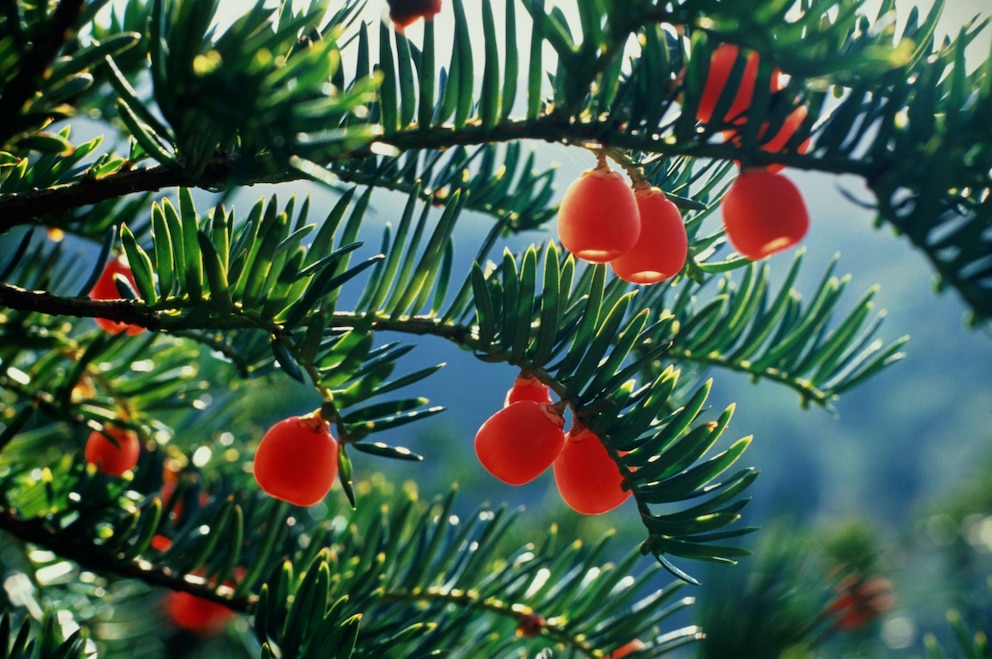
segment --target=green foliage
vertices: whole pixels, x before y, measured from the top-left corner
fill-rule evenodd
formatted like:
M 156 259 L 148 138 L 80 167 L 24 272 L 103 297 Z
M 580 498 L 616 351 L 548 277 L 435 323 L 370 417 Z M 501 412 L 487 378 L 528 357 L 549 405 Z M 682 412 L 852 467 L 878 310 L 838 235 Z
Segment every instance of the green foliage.
M 53 121 L 74 115 L 74 100 L 90 88 L 94 79 L 88 70 L 104 58 L 133 46 L 139 38 L 138 34 L 121 32 L 77 50 L 70 56 L 58 56 L 68 34 L 91 22 L 105 0 L 83 6 L 83 2 L 69 2 L 53 7 L 48 2 L 32 2 L 7 6 L 0 17 L 0 62 L 3 73 L 0 79 L 4 92 L 0 102 L 0 149 L 33 150 L 48 154 L 64 154 L 73 150 L 65 135 L 51 133 L 43 129 Z
M 278 646 L 283 656 L 314 656 L 329 647 L 340 647 L 324 639 L 357 637 L 354 656 L 373 656 L 385 651 L 417 656 L 439 647 L 448 648 L 453 656 L 503 656 L 510 648 L 505 641 L 525 618 L 541 617 L 533 647 L 549 646 L 564 650 L 564 656 L 624 645 L 630 638 L 658 632 L 659 622 L 689 602 L 671 599 L 680 589 L 678 582 L 663 590 L 645 591 L 653 576 L 650 571 L 633 579 L 626 575 L 638 557 L 634 552 L 621 564 L 592 567 L 603 551 L 603 542 L 588 548 L 577 543 L 561 550 L 552 533 L 537 545 L 529 544 L 506 554 L 497 539 L 511 530 L 515 515 L 504 509 L 479 509 L 462 522 L 453 513 L 451 496 L 430 504 L 406 496 L 395 503 L 395 511 L 361 505 L 345 530 L 330 533 L 329 544 L 298 572 L 290 563 L 283 564 L 260 592 L 255 614 L 260 641 Z M 696 631 L 687 627 L 656 646 L 660 652 L 692 640 Z M 597 605 L 604 594 L 608 592 L 616 605 L 607 611 Z M 361 503 L 368 503 L 368 491 L 358 494 Z M 479 627 L 479 615 L 491 621 Z
M 0 656 L 11 659 L 70 659 L 84 656 L 83 651 L 84 639 L 78 630 L 68 638 L 63 640 L 54 615 L 46 615 L 39 630 L 30 619 L 24 619 L 16 629 L 10 613 L 5 612 L 0 615 Z
M 366 19 L 364 1 L 255 4 L 224 28 L 216 22 L 218 1 L 156 0 L 112 8 L 77 1 L 5 4 L 0 23 L 0 530 L 105 577 L 188 592 L 252 615 L 253 648 L 264 656 L 393 655 L 511 656 L 516 650 L 599 657 L 638 637 L 653 657 L 700 638 L 697 627 L 660 628 L 690 601 L 672 597 L 692 577 L 683 560 L 731 563 L 744 556 L 742 514 L 756 469 L 737 466 L 752 438 L 724 441 L 735 406 L 710 414 L 706 404 L 722 370 L 740 372 L 796 390 L 802 403 L 825 407 L 899 358 L 905 339 L 883 342 L 869 289 L 845 314 L 840 302 L 848 282 L 830 267 L 807 297 L 798 291 L 801 254 L 775 289 L 771 269 L 729 253 L 723 232 L 709 227 L 737 161 L 753 167 L 774 164 L 861 177 L 875 194 L 877 215 L 925 252 L 943 282 L 961 293 L 977 324 L 992 318 L 989 285 L 990 62 L 967 73 L 962 52 L 986 25 L 967 25 L 956 40 L 935 43 L 940 3 L 924 18 L 914 11 L 897 37 L 886 1 L 873 21 L 847 0 L 788 2 L 579 2 L 572 13 L 538 0 L 444 4 L 454 18 L 450 35 L 425 22 L 419 39 Z M 372 436 L 441 413 L 420 392 L 443 365 L 396 371 L 419 336 L 443 337 L 480 361 L 523 368 L 547 384 L 570 414 L 600 436 L 635 501 L 646 539 L 615 566 L 604 559 L 606 544 L 559 543 L 555 531 L 516 543 L 512 513 L 485 505 L 461 520 L 450 497 L 429 503 L 356 474 L 352 451 L 411 462 L 422 456 Z M 636 288 L 610 275 L 608 266 L 583 264 L 540 233 L 556 215 L 554 171 L 542 169 L 528 139 L 578 146 L 617 163 L 634 182 L 660 186 L 683 211 L 690 246 L 688 263 L 678 278 Z M 320 410 L 339 440 L 342 494 L 310 510 L 293 509 L 260 493 L 248 473 L 268 388 L 283 375 L 296 382 L 294 405 Z M 723 41 L 750 47 L 762 55 L 754 99 L 739 144 L 719 137 L 729 123 L 695 121 L 712 50 Z M 139 466 L 123 479 L 103 477 L 79 455 L 82 439 L 111 422 L 137 431 L 144 445 Z M 315 221 L 310 199 L 260 199 L 243 212 L 224 198 L 198 211 L 197 190 L 228 194 L 246 185 L 306 180 L 326 185 L 337 198 Z M 0 640 L 13 656 L 73 656 L 82 636 L 61 640 L 48 617 L 40 632 L 2 617 Z M 87 298 L 108 257 L 126 255 L 135 286 L 120 281 L 118 301 Z M 810 115 L 781 153 L 761 149 L 800 102 Z M 464 217 L 483 214 L 492 224 L 463 266 Z M 369 234 L 383 190 L 406 197 L 394 221 Z M 136 337 L 103 334 L 90 318 L 121 321 L 150 330 Z M 108 134 L 73 144 L 73 119 L 83 113 Z M 723 117 L 744 72 L 739 62 L 713 114 Z M 506 242 L 533 231 L 540 241 L 515 251 Z M 775 66 L 791 76 L 783 90 L 769 90 Z M 666 569 L 680 581 L 659 591 L 652 582 Z M 530 21 L 529 47 L 517 43 L 518 22 Z M 795 148 L 808 135 L 814 142 L 808 154 Z M 637 572 L 641 553 L 657 560 Z
M 907 342 L 908 336 L 886 345 L 875 336 L 883 315 L 870 316 L 875 289 L 868 291 L 845 317 L 836 320 L 837 306 L 850 277 L 834 277 L 832 264 L 807 302 L 803 305 L 803 295 L 794 288 L 804 252 L 800 251 L 777 294 L 770 291 L 770 274 L 767 265 L 746 267 L 739 282 L 726 276 L 718 281 L 719 292 L 700 307 L 692 302 L 699 292 L 685 288 L 671 307 L 679 329 L 667 354 L 677 361 L 721 366 L 746 373 L 755 379 L 766 378 L 796 389 L 804 405 L 812 402 L 827 406 L 843 392 L 855 386 L 902 356 L 899 350 Z
M 948 653 L 946 646 L 941 644 L 933 634 L 928 634 L 924 641 L 926 646 L 927 656 L 931 659 L 943 659 L 954 656 L 979 659 L 990 655 L 990 648 L 987 630 L 975 630 L 964 620 L 959 612 L 955 610 L 950 610 L 947 616 L 948 625 L 953 632 L 955 653 Z
M 727 631 L 718 635 L 707 635 L 699 645 L 698 657 L 796 657 L 815 657 L 814 647 L 829 628 L 829 617 L 823 614 L 828 602 L 830 580 L 827 576 L 829 565 L 815 549 L 815 538 L 807 536 L 805 530 L 770 528 L 755 550 L 755 557 L 751 564 L 732 570 L 723 570 L 699 603 L 700 621 L 705 629 L 721 629 Z M 742 610 L 750 611 L 746 617 L 739 614 Z
M 354 129 L 345 134 L 331 130 L 372 91 L 368 82 L 356 84 L 345 93 L 319 94 L 327 80 L 339 80 L 340 55 L 334 37 L 352 21 L 359 3 L 348 2 L 325 23 L 326 3 L 315 3 L 296 15 L 287 3 L 275 14 L 260 2 L 217 38 L 210 27 L 217 3 L 181 2 L 167 5 L 159 0 L 151 8 L 151 69 L 156 101 L 175 134 L 176 148 L 184 159 L 183 168 L 195 176 L 208 164 L 216 149 L 230 150 L 236 136 L 240 138 L 239 151 L 247 156 L 270 150 L 278 161 L 294 156 L 327 158 L 329 153 L 350 149 L 368 141 L 370 135 Z M 200 105 L 195 99 L 205 96 L 212 102 Z M 184 26 L 172 35 L 173 26 Z M 315 41 L 311 35 L 324 37 Z

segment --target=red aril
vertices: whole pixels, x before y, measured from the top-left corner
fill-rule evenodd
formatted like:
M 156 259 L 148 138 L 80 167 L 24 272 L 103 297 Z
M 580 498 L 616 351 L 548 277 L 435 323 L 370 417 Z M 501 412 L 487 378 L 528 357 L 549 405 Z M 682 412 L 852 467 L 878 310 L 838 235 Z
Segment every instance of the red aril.
M 688 240 L 680 211 L 674 203 L 668 200 L 660 188 L 644 186 L 635 190 L 635 196 L 639 211 L 641 226 L 639 237 L 632 249 L 610 261 L 611 268 L 618 277 L 634 284 L 651 284 L 671 278 L 680 272 L 686 261 L 688 249 Z
M 92 431 L 87 440 L 84 450 L 84 454 L 86 461 L 97 466 L 98 470 L 106 475 L 119 476 L 132 469 L 136 466 L 140 455 L 140 442 L 137 434 L 133 431 L 107 425 L 100 431 Z M 114 442 L 106 436 L 111 436 Z
M 535 638 L 541 634 L 547 626 L 545 618 L 538 613 L 530 612 L 520 616 L 517 627 L 515 632 L 517 637 Z
M 395 25 L 399 32 L 420 18 L 429 19 L 440 12 L 442 4 L 441 0 L 387 0 L 389 7 L 389 18 Z
M 311 506 L 322 500 L 330 490 L 338 473 L 338 445 L 327 424 L 318 413 L 291 417 L 274 424 L 264 435 L 256 452 L 253 463 L 253 473 L 260 487 L 270 496 L 300 506 Z
M 171 539 L 162 534 L 155 534 L 150 541 L 150 547 L 156 551 L 161 552 L 165 552 L 169 550 L 173 544 Z
M 739 253 L 751 260 L 759 260 L 797 244 L 806 234 L 809 224 L 809 215 L 801 194 L 798 189 L 789 179 L 778 173 L 774 173 L 758 168 L 744 169 L 724 197 L 722 203 L 723 222 L 729 242 Z
M 566 504 L 579 513 L 590 515 L 604 513 L 617 507 L 630 497 L 632 491 L 623 489 L 623 478 L 617 465 L 610 456 L 598 436 L 583 426 L 575 424 L 570 431 L 560 454 L 553 463 L 553 471 L 558 490 Z
M 621 659 L 634 652 L 646 649 L 647 645 L 639 639 L 633 639 L 633 640 L 618 648 L 608 655 L 608 659 Z
M 714 119 L 713 114 L 722 92 L 728 81 L 741 51 L 736 44 L 720 44 L 712 52 L 707 76 L 696 112 L 697 119 L 705 124 Z M 745 67 L 735 95 L 724 117 L 715 119 L 720 122 L 742 123 L 744 114 L 750 108 L 757 79 L 760 59 L 757 53 L 750 51 L 745 54 L 746 60 Z M 770 86 L 772 91 L 777 91 L 781 86 L 779 70 L 774 69 Z
M 530 400 L 522 400 L 511 404 L 501 409 L 484 422 L 475 435 L 474 445 L 477 456 L 484 468 L 501 481 L 511 485 L 522 485 L 533 480 L 549 467 L 561 451 L 564 440 L 564 419 L 555 406 Z
M 778 153 L 782 151 L 799 129 L 808 115 L 808 109 L 801 104 L 786 118 L 778 132 L 770 140 L 760 145 L 761 150 L 771 153 Z M 807 152 L 813 139 L 809 137 L 797 146 L 796 152 L 801 154 Z M 728 141 L 739 146 L 742 142 L 739 134 L 733 131 L 728 131 Z M 765 122 L 760 128 L 757 137 L 759 144 L 766 138 L 765 133 L 769 126 Z M 784 169 L 784 165 L 774 164 L 762 167 L 772 173 L 776 173 Z
M 559 207 L 557 227 L 561 244 L 579 259 L 596 263 L 605 263 L 623 254 L 633 247 L 640 232 L 640 219 L 633 190 L 621 174 L 610 169 L 603 159 L 596 168 L 585 171 L 566 191 Z
M 523 400 L 531 400 L 540 403 L 548 404 L 553 403 L 549 387 L 531 374 L 522 371 L 515 379 L 513 385 L 507 392 L 504 402 L 504 407 L 516 402 Z
M 223 604 L 184 592 L 173 592 L 168 594 L 165 600 L 165 610 L 170 620 L 178 627 L 194 634 L 205 637 L 214 636 L 222 632 L 228 622 L 234 615 L 232 611 Z
M 826 613 L 835 616 L 834 625 L 838 630 L 851 632 L 860 630 L 876 620 L 893 606 L 895 599 L 892 584 L 888 579 L 880 576 L 862 577 L 854 573 L 841 581 L 835 588 L 836 596 L 826 607 Z
M 116 258 L 109 261 L 89 294 L 90 299 L 97 300 L 115 300 L 122 299 L 114 279 L 114 275 L 122 275 L 136 290 L 136 283 L 130 268 L 122 258 Z M 144 327 L 97 317 L 93 319 L 99 327 L 110 334 L 118 334 L 122 332 L 132 336 L 144 331 Z

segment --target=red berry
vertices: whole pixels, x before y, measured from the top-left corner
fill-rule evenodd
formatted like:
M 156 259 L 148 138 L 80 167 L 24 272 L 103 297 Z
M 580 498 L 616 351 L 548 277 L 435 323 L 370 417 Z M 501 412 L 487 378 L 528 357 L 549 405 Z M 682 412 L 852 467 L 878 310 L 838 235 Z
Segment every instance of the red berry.
M 311 506 L 322 500 L 330 490 L 338 473 L 338 443 L 331 434 L 327 423 L 317 414 L 287 418 L 273 425 L 264 435 L 255 454 L 253 465 L 254 476 L 260 487 L 270 496 L 300 506 Z
M 564 440 L 564 419 L 554 406 L 530 400 L 522 400 L 511 404 L 501 409 L 484 422 L 476 434 L 474 444 L 476 453 L 483 467 L 499 480 L 511 485 L 522 485 L 533 480 L 549 467 L 561 451 Z
M 523 400 L 531 400 L 541 403 L 549 404 L 553 402 L 551 396 L 549 387 L 532 375 L 522 372 L 516 377 L 512 386 L 507 392 L 504 402 L 504 407 L 516 402 Z
M 696 112 L 696 116 L 699 121 L 706 123 L 714 119 L 713 114 L 722 91 L 726 85 L 740 53 L 740 48 L 733 44 L 720 44 L 712 53 L 707 76 Z M 749 109 L 754 93 L 760 59 L 757 53 L 751 51 L 746 54 L 746 63 L 738 89 L 725 116 L 717 120 L 735 123 L 742 123 L 743 115 Z M 777 69 L 772 73 L 771 86 L 772 91 L 778 90 L 781 85 L 779 79 L 780 73 Z
M 159 552 L 165 552 L 169 550 L 173 544 L 171 539 L 164 535 L 160 534 L 155 534 L 150 543 L 151 548 Z
M 429 19 L 440 12 L 442 4 L 441 0 L 387 0 L 389 7 L 389 13 L 390 19 L 400 31 L 420 18 Z
M 556 483 L 563 500 L 575 511 L 589 515 L 604 513 L 617 507 L 630 497 L 632 491 L 623 489 L 623 478 L 617 466 L 598 437 L 582 425 L 572 426 L 560 455 L 554 461 L 553 470 Z
M 531 612 L 520 616 L 517 627 L 515 632 L 517 637 L 536 638 L 546 627 L 547 623 L 543 616 L 536 613 Z
M 840 582 L 835 589 L 837 596 L 827 605 L 826 612 L 837 617 L 833 623 L 838 630 L 852 632 L 861 630 L 891 608 L 895 600 L 891 581 L 881 576 L 862 577 L 854 573 Z
M 115 300 L 122 299 L 113 277 L 119 274 L 126 278 L 132 287 L 136 289 L 136 283 L 130 268 L 122 258 L 117 258 L 109 261 L 89 294 L 90 299 L 97 300 Z M 97 317 L 93 319 L 99 327 L 110 334 L 118 334 L 122 332 L 132 336 L 144 331 L 143 327 L 131 324 L 119 322 Z
M 781 152 L 799 129 L 809 113 L 805 106 L 800 105 L 786 118 L 777 134 L 760 146 L 761 150 L 771 153 Z M 796 151 L 801 154 L 807 152 L 813 139 L 809 137 L 798 146 Z M 728 141 L 739 146 L 741 142 L 740 135 L 734 131 L 728 131 Z M 784 169 L 784 165 L 772 164 L 763 167 L 767 172 L 776 173 Z M 759 143 L 766 138 L 765 133 L 768 128 L 768 124 L 764 123 L 759 130 L 757 139 Z
M 652 284 L 672 277 L 680 272 L 686 261 L 688 250 L 688 241 L 681 214 L 677 206 L 666 197 L 658 187 L 639 187 L 635 192 L 641 223 L 641 230 L 637 241 L 632 249 L 610 261 L 610 266 L 618 277 L 635 284 Z
M 92 431 L 87 440 L 84 451 L 84 455 L 87 462 L 96 465 L 99 470 L 106 475 L 119 476 L 135 467 L 138 461 L 140 453 L 140 440 L 135 432 L 108 425 L 101 431 Z M 112 442 L 106 435 L 110 435 L 116 443 Z
M 234 615 L 232 611 L 222 604 L 184 592 L 172 592 L 166 597 L 165 604 L 166 613 L 171 621 L 180 628 L 200 636 L 214 636 L 222 632 L 227 623 Z
M 647 645 L 639 639 L 633 639 L 633 640 L 618 648 L 608 655 L 609 659 L 620 659 L 634 652 L 646 649 Z
M 784 176 L 761 169 L 745 169 L 732 184 L 722 203 L 723 222 L 729 242 L 741 254 L 750 260 L 759 260 L 797 244 L 806 234 L 809 224 L 809 215 L 801 194 L 796 186 Z
M 640 232 L 640 219 L 633 191 L 624 178 L 601 161 L 597 167 L 586 171 L 566 189 L 559 208 L 557 227 L 561 244 L 578 258 L 595 263 L 607 262 L 630 250 L 634 245 Z

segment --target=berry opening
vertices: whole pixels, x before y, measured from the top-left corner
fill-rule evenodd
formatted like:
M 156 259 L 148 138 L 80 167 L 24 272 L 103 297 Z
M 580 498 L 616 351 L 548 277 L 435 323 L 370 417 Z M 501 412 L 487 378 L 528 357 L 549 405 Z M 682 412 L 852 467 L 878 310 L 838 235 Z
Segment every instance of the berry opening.
M 524 371 L 515 378 L 513 385 L 507 392 L 504 402 L 504 407 L 516 402 L 523 400 L 532 400 L 541 403 L 549 404 L 553 402 L 549 387 L 534 376 Z

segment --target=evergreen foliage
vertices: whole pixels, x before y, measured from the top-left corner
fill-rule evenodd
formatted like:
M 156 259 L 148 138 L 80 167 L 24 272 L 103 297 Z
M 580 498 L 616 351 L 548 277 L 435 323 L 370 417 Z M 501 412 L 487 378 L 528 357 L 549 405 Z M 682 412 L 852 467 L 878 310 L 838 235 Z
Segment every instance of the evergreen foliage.
M 241 641 L 259 656 L 477 656 L 605 656 L 637 637 L 648 645 L 630 657 L 657 656 L 696 641 L 703 632 L 670 620 L 690 604 L 695 561 L 732 563 L 745 554 L 741 513 L 757 470 L 740 464 L 751 437 L 724 439 L 735 406 L 710 413 L 707 400 L 722 370 L 740 372 L 794 389 L 802 403 L 825 407 L 899 358 L 905 339 L 883 341 L 870 289 L 852 304 L 844 300 L 848 279 L 828 269 L 811 292 L 797 290 L 803 250 L 782 277 L 733 253 L 712 220 L 740 162 L 855 175 L 866 181 L 876 216 L 926 254 L 940 283 L 962 296 L 977 327 L 992 319 L 992 82 L 990 60 L 968 72 L 963 49 L 987 26 L 978 20 L 944 43 L 934 37 L 941 1 L 925 17 L 913 9 L 897 34 L 892 0 L 867 17 L 858 1 L 599 0 L 575 3 L 574 15 L 539 0 L 444 2 L 454 19 L 452 35 L 428 21 L 406 33 L 371 17 L 386 7 L 361 1 L 255 4 L 223 28 L 216 23 L 218 0 L 152 0 L 112 5 L 106 0 L 24 0 L 0 10 L 0 458 L 0 562 L 17 559 L 43 592 L 39 627 L 18 611 L 0 616 L 0 655 L 80 657 L 88 639 L 105 654 L 128 652 L 141 641 L 107 633 L 105 594 L 119 607 L 149 607 L 150 585 L 186 592 L 246 614 Z M 414 390 L 443 367 L 407 368 L 403 358 L 423 335 L 451 341 L 480 362 L 512 365 L 537 376 L 605 445 L 635 499 L 645 539 L 615 566 L 603 557 L 610 537 L 591 545 L 517 531 L 520 513 L 486 505 L 459 519 L 451 496 L 433 501 L 352 468 L 353 451 L 418 463 L 423 457 L 376 435 L 442 412 Z M 652 286 L 634 287 L 545 239 L 515 253 L 506 239 L 545 228 L 555 216 L 553 171 L 537 171 L 532 139 L 563 144 L 607 158 L 634 181 L 658 186 L 681 208 L 689 238 L 689 261 L 678 277 Z M 308 385 L 320 412 L 340 441 L 339 482 L 351 507 L 334 498 L 310 509 L 295 508 L 261 493 L 249 474 L 251 455 L 263 431 L 252 411 L 272 379 L 288 377 Z M 730 122 L 695 120 L 712 50 L 725 41 L 762 55 L 750 115 L 737 141 L 719 138 Z M 144 444 L 138 467 L 123 479 L 101 475 L 81 454 L 85 436 L 112 424 L 136 431 Z M 203 209 L 198 190 L 228 194 L 255 184 L 315 181 L 335 191 L 337 203 L 319 210 L 307 198 L 261 198 L 246 211 L 222 202 Z M 120 300 L 88 298 L 109 257 L 125 255 L 135 280 L 116 279 Z M 760 148 L 800 103 L 810 108 L 807 119 L 782 152 Z M 368 226 L 379 194 L 402 195 L 402 214 L 374 236 Z M 479 245 L 468 245 L 458 222 L 470 212 L 491 217 L 491 229 Z M 105 334 L 91 319 L 109 319 L 149 330 L 135 336 Z M 744 70 L 738 64 L 713 114 L 724 116 Z M 75 122 L 97 121 L 104 135 L 74 143 Z M 782 90 L 769 92 L 774 66 L 790 77 Z M 461 272 L 454 250 L 467 247 L 473 264 Z M 61 629 L 67 609 L 79 631 L 64 638 Z M 212 446 L 213 459 L 193 459 L 193 450 Z M 520 25 L 531 31 L 526 47 L 517 40 Z

